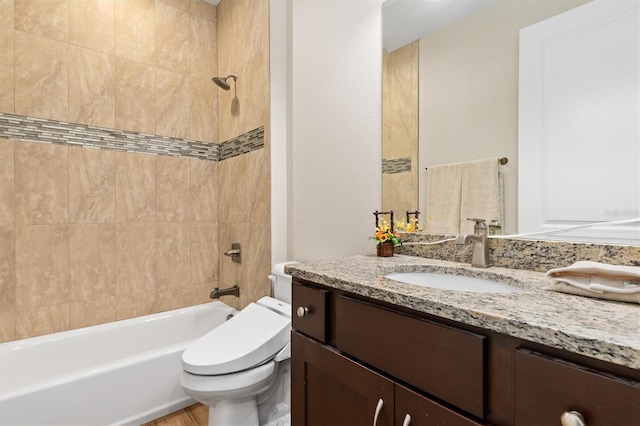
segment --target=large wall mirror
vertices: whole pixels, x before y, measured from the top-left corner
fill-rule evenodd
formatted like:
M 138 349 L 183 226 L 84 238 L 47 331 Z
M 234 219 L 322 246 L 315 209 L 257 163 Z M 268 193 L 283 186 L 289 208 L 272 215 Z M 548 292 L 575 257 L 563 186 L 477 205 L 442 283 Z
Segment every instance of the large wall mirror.
M 425 210 L 426 167 L 494 157 L 507 157 L 509 162 L 500 168 L 504 178 L 505 215 L 502 232 L 506 234 L 535 231 L 518 227 L 519 199 L 529 194 L 518 193 L 519 166 L 528 159 L 519 157 L 519 79 L 520 30 L 587 4 L 592 0 L 386 0 L 383 5 L 383 147 L 383 210 L 394 210 L 396 217 L 402 217 L 406 211 Z M 593 218 L 576 217 L 572 224 L 639 217 L 640 194 L 629 193 L 623 208 L 604 206 L 599 210 L 620 214 Z M 621 155 L 635 158 L 635 169 L 625 175 L 628 179 L 640 181 L 640 142 L 637 136 L 627 152 L 603 146 L 601 158 L 614 158 Z M 612 241 L 635 244 L 640 242 L 640 227 L 630 224 L 635 239 L 625 241 L 608 237 L 606 227 L 593 241 Z M 576 170 L 594 168 L 593 159 L 583 164 L 579 141 L 575 141 L 575 153 L 571 165 Z M 583 241 L 591 238 L 567 233 L 548 238 Z M 577 186 L 586 198 L 590 189 Z M 539 179 L 550 179 L 552 174 L 543 173 Z M 638 184 L 630 187 L 632 192 L 640 192 Z M 562 227 L 565 222 L 563 217 L 555 226 Z M 637 83 L 628 89 L 638 92 Z M 638 0 L 620 0 L 637 4 Z M 426 232 L 440 233 L 436 228 Z

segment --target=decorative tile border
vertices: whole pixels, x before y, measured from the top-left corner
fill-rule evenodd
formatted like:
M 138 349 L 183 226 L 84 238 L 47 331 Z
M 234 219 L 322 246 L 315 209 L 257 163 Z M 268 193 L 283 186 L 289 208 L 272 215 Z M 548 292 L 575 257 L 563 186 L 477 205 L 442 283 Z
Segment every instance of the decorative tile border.
M 123 130 L 105 128 L 88 125 L 33 117 L 29 117 L 4 113 L 0 113 L 0 138 L 73 146 L 77 146 L 119 151 L 135 152 L 178 157 L 194 158 L 212 161 L 219 161 L 243 154 L 264 147 L 264 130 L 263 126 L 219 144 L 158 135 L 147 134 Z
M 195 158 L 217 162 L 219 145 L 217 144 L 165 136 L 154 135 L 122 130 L 105 128 L 75 123 L 71 123 L 53 120 L 0 113 L 0 138 L 9 138 L 26 141 L 40 142 L 73 146 L 79 146 L 120 151 L 136 152 L 179 157 Z
M 403 157 L 405 158 L 389 159 L 382 159 L 382 173 L 389 174 L 401 173 L 404 172 L 411 171 L 411 157 Z
M 220 161 L 224 160 L 259 149 L 264 148 L 264 126 L 260 127 L 245 133 L 237 137 L 224 142 L 220 144 L 218 156 Z

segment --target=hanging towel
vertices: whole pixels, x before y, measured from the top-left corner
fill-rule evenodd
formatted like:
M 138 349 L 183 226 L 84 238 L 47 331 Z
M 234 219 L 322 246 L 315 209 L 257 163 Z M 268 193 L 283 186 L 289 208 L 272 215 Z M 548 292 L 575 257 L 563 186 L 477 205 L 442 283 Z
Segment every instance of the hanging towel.
M 561 292 L 596 298 L 635 303 L 640 303 L 640 267 L 613 265 L 590 261 L 579 261 L 567 267 L 552 269 L 547 272 L 547 276 L 554 278 L 555 282 L 552 289 Z
M 499 157 L 461 163 L 461 194 L 460 217 L 460 233 L 467 234 L 473 233 L 474 223 L 467 220 L 469 218 L 476 218 L 485 219 L 488 225 L 491 220 L 498 219 L 504 228 L 504 199 L 503 178 L 500 169 Z
M 460 203 L 461 189 L 461 169 L 459 164 L 448 164 L 450 165 L 430 166 L 427 170 L 425 222 L 427 232 L 450 234 L 459 234 Z

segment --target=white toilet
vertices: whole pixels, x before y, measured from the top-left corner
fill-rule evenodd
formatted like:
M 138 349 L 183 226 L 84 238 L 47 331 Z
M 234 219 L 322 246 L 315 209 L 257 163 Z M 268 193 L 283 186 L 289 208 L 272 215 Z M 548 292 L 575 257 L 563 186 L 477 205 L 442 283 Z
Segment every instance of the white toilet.
M 196 341 L 182 355 L 183 371 L 181 377 L 181 384 L 186 394 L 195 400 L 209 406 L 209 426 L 290 426 L 290 343 L 291 317 L 291 276 L 284 274 L 284 265 L 296 262 L 285 262 L 274 266 L 272 273 L 269 277 L 273 283 L 273 297 L 264 297 L 255 303 L 250 304 L 227 321 Z

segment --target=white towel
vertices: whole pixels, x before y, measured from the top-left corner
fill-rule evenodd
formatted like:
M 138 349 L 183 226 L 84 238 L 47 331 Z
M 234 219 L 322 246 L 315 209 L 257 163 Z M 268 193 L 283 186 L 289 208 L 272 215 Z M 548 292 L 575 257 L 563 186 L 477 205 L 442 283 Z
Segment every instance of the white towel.
M 459 164 L 448 164 L 450 165 L 432 166 L 428 167 L 427 172 L 425 220 L 426 230 L 428 232 L 450 234 L 459 234 L 460 207 L 461 185 L 461 169 Z
M 635 303 L 640 303 L 640 267 L 614 265 L 590 261 L 579 261 L 567 267 L 551 269 L 547 272 L 547 276 L 554 278 L 555 282 L 552 289 L 560 292 L 605 299 Z
M 467 218 L 476 218 L 485 219 L 488 225 L 491 220 L 498 219 L 504 228 L 504 199 L 503 178 L 500 169 L 499 158 L 495 157 L 470 162 L 460 163 L 461 171 L 461 196 L 459 232 L 463 234 L 473 233 L 474 222 L 469 222 Z

